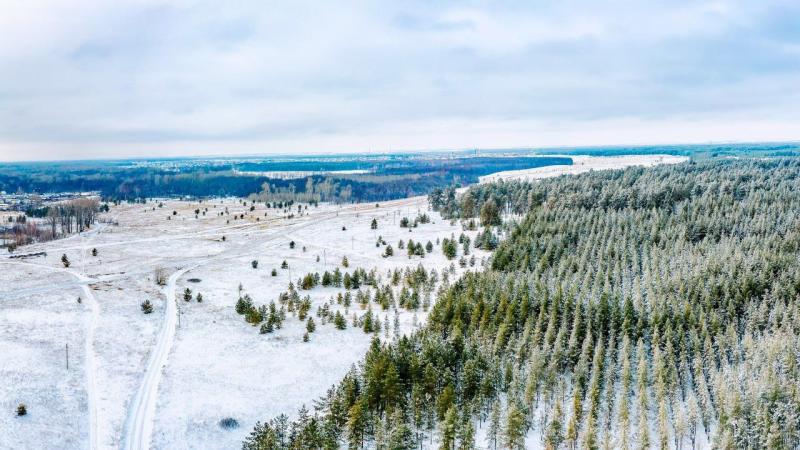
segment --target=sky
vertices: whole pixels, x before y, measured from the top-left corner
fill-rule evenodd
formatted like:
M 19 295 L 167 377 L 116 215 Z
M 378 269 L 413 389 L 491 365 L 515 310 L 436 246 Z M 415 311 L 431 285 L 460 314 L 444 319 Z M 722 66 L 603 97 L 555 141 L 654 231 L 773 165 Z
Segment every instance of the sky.
M 542 1 L 316 1 L 60 0 L 3 0 L 0 15 L 0 160 L 77 159 L 157 156 L 371 152 L 405 150 L 772 141 L 800 140 L 800 3 L 796 0 L 700 1 L 584 0 Z

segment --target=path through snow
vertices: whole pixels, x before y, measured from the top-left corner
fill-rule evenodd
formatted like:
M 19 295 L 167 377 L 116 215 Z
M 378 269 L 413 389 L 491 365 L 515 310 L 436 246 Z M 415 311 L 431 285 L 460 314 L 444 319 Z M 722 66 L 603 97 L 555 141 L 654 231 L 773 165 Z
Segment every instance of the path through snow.
M 155 346 L 152 352 L 141 384 L 129 407 L 129 413 L 124 434 L 123 448 L 129 450 L 149 448 L 152 434 L 155 413 L 158 388 L 176 332 L 177 314 L 177 306 L 175 302 L 175 291 L 177 279 L 194 267 L 178 270 L 170 276 L 164 289 L 165 299 L 164 320 Z

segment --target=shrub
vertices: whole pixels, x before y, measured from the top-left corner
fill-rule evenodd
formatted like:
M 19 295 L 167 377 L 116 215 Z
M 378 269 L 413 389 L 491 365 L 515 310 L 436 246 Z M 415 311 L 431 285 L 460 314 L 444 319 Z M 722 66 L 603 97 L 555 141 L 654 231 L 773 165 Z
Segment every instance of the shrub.
M 273 277 L 277 276 L 277 271 L 274 267 L 271 271 L 271 276 L 273 276 Z
M 306 328 L 308 333 L 312 333 L 316 330 L 316 326 L 314 321 L 312 317 L 309 317 L 308 319 Z
M 251 260 L 251 265 L 253 269 L 257 269 L 258 265 L 259 264 L 257 260 L 253 260 L 252 262 Z
M 221 427 L 229 430 L 238 428 L 239 424 L 237 420 L 233 418 L 229 417 L 227 417 L 219 421 L 220 428 Z
M 63 254 L 61 258 L 61 261 L 64 267 L 67 268 L 70 266 L 70 262 L 66 254 Z
M 157 267 L 154 272 L 154 280 L 157 285 L 162 286 L 166 285 L 167 278 L 166 271 L 163 267 Z
M 144 314 L 149 314 L 153 312 L 153 306 L 151 302 L 149 300 L 145 300 L 145 301 L 141 303 L 141 308 Z
M 16 410 L 17 414 L 17 416 L 23 416 L 27 415 L 27 408 L 25 404 L 24 403 L 20 403 L 17 408 Z

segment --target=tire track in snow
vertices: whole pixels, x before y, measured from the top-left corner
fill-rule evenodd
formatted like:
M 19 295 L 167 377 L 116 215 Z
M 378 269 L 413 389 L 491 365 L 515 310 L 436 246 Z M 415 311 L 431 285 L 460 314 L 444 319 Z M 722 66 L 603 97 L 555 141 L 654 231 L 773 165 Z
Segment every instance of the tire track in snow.
M 163 290 L 165 295 L 164 320 L 155 346 L 150 356 L 148 364 L 140 386 L 129 407 L 129 414 L 126 422 L 122 449 L 129 450 L 149 449 L 154 425 L 154 420 L 158 390 L 163 371 L 176 334 L 177 308 L 175 296 L 176 282 L 182 275 L 197 266 L 177 270 L 169 278 L 167 284 Z
M 0 261 L 0 264 L 6 264 L 31 267 L 65 273 L 73 276 L 77 278 L 86 298 L 90 311 L 89 323 L 87 324 L 87 328 L 85 342 L 85 361 L 87 404 L 89 417 L 88 434 L 88 449 L 93 450 L 98 449 L 97 422 L 96 379 L 95 375 L 96 367 L 94 348 L 94 339 L 97 320 L 99 313 L 99 307 L 95 297 L 91 291 L 89 284 L 93 281 L 84 275 L 73 272 L 67 269 L 58 268 L 41 265 L 22 262 L 10 261 Z

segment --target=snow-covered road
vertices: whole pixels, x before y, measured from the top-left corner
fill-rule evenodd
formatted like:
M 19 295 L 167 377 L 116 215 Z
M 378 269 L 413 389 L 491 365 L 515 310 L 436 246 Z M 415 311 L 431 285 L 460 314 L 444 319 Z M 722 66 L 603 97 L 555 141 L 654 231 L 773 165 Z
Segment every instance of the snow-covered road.
M 129 413 L 124 431 L 123 448 L 127 450 L 142 449 L 149 449 L 152 432 L 159 383 L 176 333 L 177 313 L 177 306 L 175 302 L 175 292 L 177 279 L 194 267 L 177 270 L 170 276 L 164 290 L 165 299 L 164 320 L 155 345 L 153 349 L 141 384 L 129 407 Z
M 100 312 L 97 301 L 90 287 L 91 279 L 81 274 L 66 269 L 51 267 L 18 261 L 0 261 L 0 264 L 14 265 L 68 274 L 76 278 L 82 289 L 87 305 L 90 310 L 87 326 L 87 332 L 84 345 L 85 349 L 86 385 L 88 416 L 88 446 L 90 450 L 98 449 L 97 405 L 96 376 L 96 365 L 94 347 L 94 338 L 97 321 Z

